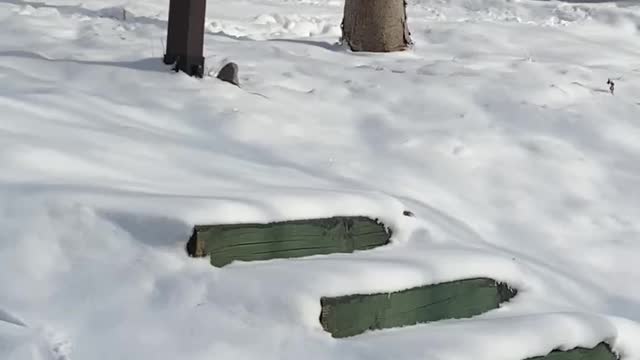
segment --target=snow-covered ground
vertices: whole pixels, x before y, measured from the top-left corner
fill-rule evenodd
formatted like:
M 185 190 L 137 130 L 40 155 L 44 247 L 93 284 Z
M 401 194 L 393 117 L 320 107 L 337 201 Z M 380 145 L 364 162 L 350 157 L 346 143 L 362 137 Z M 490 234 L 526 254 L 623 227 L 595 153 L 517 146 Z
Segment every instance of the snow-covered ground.
M 585 4 L 507 0 L 411 0 L 408 11 L 415 48 L 402 54 L 353 54 L 337 46 L 343 2 L 338 0 L 209 0 L 205 38 L 208 72 L 213 74 L 228 60 L 240 64 L 242 89 L 209 77 L 199 80 L 171 72 L 161 62 L 169 0 L 0 0 L 0 360 L 136 360 L 431 359 L 518 360 L 560 347 L 591 346 L 606 339 L 624 359 L 640 359 L 640 51 L 640 6 L 633 2 Z M 393 245 L 368 252 L 211 267 L 205 259 L 189 259 L 183 249 L 193 224 L 278 220 L 352 214 L 379 217 L 394 229 Z M 372 332 L 351 339 L 334 340 L 319 327 L 320 296 L 395 290 L 472 276 L 489 276 L 518 287 L 520 294 L 504 307 L 475 318 Z M 616 82 L 615 95 L 608 93 L 607 78 Z M 402 217 L 403 210 L 411 210 L 416 217 Z

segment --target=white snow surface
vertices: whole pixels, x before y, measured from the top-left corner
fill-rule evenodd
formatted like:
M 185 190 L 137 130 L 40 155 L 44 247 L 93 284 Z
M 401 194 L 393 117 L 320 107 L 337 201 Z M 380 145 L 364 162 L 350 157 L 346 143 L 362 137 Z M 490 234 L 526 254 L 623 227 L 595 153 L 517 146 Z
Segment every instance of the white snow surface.
M 241 89 L 209 76 L 200 80 L 171 72 L 161 61 L 169 0 L 0 0 L 0 360 L 350 359 L 517 360 L 607 340 L 623 359 L 640 359 L 640 113 L 640 3 L 572 3 L 507 0 L 409 0 L 408 14 L 415 48 L 393 55 L 352 53 L 337 45 L 343 2 L 334 0 L 208 0 L 205 44 L 208 71 L 212 76 L 227 60 L 239 63 Z M 220 270 L 186 255 L 184 245 L 194 224 L 288 220 L 339 215 L 364 215 L 379 218 L 393 229 L 392 245 L 371 251 L 296 259 L 232 264 Z M 320 329 L 320 296 L 389 291 L 476 276 L 494 277 L 519 289 L 518 296 L 500 308 L 477 317 L 367 333 L 338 341 Z M 607 78 L 616 82 L 615 95 L 608 93 Z

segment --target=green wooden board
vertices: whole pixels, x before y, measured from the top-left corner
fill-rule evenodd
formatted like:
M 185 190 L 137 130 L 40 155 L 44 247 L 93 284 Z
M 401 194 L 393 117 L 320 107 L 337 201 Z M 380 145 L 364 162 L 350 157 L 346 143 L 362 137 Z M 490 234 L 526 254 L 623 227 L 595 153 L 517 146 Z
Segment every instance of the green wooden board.
M 388 244 L 390 240 L 391 234 L 384 225 L 374 220 L 364 217 L 334 217 L 333 218 L 302 220 L 280 222 L 265 224 L 245 224 L 196 226 L 192 235 L 187 244 L 187 250 L 190 256 L 199 257 L 210 256 L 211 264 L 217 267 L 222 267 L 234 261 L 253 261 L 280 258 L 289 258 L 336 253 L 350 253 L 357 250 L 366 250 Z
M 397 292 L 362 295 L 352 295 L 337 297 L 322 297 L 321 302 L 322 309 L 320 321 L 324 329 L 336 338 L 342 338 L 357 335 L 369 330 L 391 328 L 448 319 L 468 318 L 498 308 L 501 303 L 510 299 L 516 295 L 516 291 L 508 286 L 487 278 L 476 278 L 419 287 Z
M 588 348 L 576 348 L 571 350 L 565 351 L 556 350 L 545 356 L 536 357 L 527 359 L 528 360 L 617 360 L 618 358 L 613 352 L 608 344 L 602 342 L 595 347 L 590 349 Z

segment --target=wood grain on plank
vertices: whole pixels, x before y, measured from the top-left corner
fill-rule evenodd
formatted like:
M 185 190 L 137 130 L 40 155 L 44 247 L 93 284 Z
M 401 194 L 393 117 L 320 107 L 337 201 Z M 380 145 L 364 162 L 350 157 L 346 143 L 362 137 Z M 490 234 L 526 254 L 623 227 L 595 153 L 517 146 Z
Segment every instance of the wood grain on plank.
M 281 258 L 290 258 L 337 253 L 349 253 L 359 250 L 367 250 L 388 244 L 392 233 L 382 224 L 375 220 L 364 217 L 334 217 L 332 218 L 301 220 L 259 224 L 199 225 L 195 227 L 192 235 L 187 244 L 187 250 L 190 256 L 199 257 L 210 256 L 212 265 L 222 267 L 234 261 L 254 261 Z

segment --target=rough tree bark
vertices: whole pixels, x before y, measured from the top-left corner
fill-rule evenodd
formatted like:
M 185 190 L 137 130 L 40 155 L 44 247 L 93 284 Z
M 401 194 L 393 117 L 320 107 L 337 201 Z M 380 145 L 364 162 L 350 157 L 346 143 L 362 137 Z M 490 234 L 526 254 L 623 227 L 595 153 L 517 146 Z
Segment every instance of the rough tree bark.
M 342 41 L 347 44 L 353 51 L 386 52 L 406 50 L 412 43 L 407 23 L 406 10 L 406 0 L 345 0 L 344 16 L 342 26 Z

